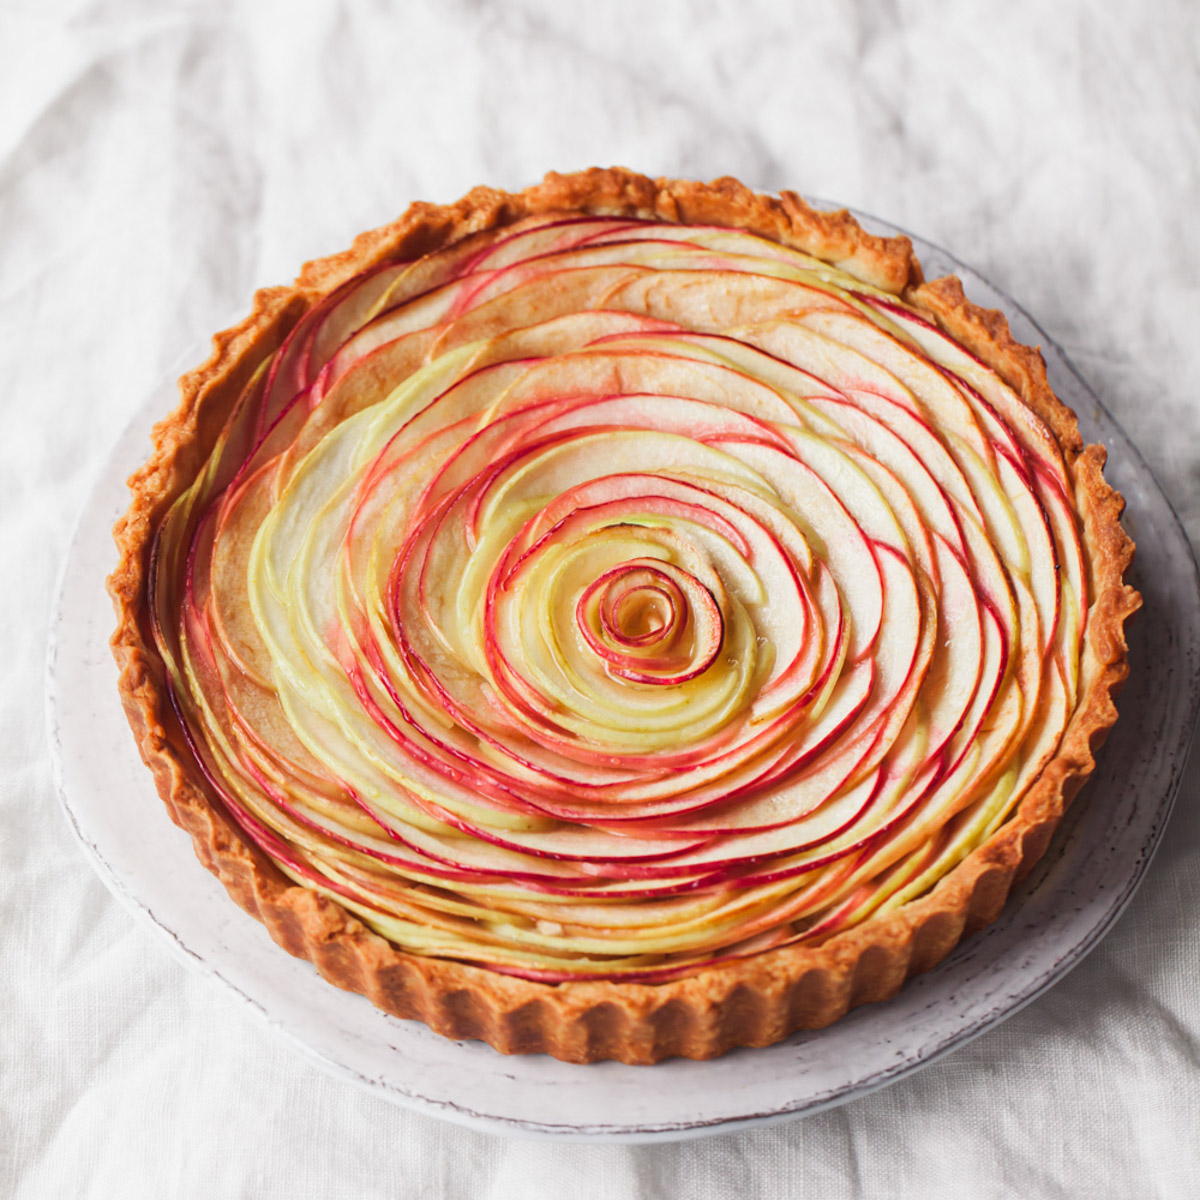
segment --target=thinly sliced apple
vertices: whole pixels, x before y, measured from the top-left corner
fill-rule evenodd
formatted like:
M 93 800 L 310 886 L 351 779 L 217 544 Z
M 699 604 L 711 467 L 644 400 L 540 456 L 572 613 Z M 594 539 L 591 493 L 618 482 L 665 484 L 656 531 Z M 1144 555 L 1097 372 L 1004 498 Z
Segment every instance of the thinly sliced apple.
M 291 879 L 333 897 L 401 946 L 535 979 L 672 979 L 701 965 L 834 934 L 924 892 L 1007 817 L 1057 747 L 1080 687 L 1089 582 L 1071 484 L 1049 431 L 994 373 L 909 307 L 832 266 L 744 231 L 552 212 L 413 261 L 380 263 L 316 304 L 246 387 L 205 466 L 165 519 L 153 549 L 151 622 L 180 722 L 202 773 L 238 825 Z

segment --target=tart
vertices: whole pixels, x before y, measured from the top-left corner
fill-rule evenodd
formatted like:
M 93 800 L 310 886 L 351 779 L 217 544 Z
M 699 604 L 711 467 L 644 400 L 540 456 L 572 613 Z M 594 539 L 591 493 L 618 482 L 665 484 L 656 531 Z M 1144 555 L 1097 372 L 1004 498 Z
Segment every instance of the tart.
M 342 254 L 308 264 L 293 286 L 259 291 L 249 318 L 217 336 L 210 360 L 182 379 L 180 407 L 154 430 L 154 455 L 130 480 L 133 504 L 114 530 L 121 559 L 108 584 L 120 621 L 113 639 L 125 711 L 168 810 L 236 901 L 329 981 L 448 1036 L 574 1061 L 703 1058 L 828 1024 L 859 1003 L 884 1000 L 995 916 L 1043 850 L 1116 717 L 1113 695 L 1127 673 L 1124 623 L 1140 599 L 1122 579 L 1133 552 L 1097 446 L 1084 447 L 1074 416 L 1051 392 L 1039 353 L 1014 341 L 1002 315 L 972 306 L 955 278 L 925 282 L 908 239 L 871 237 L 846 214 L 815 211 L 792 193 L 764 197 L 727 178 L 708 185 L 592 169 L 513 194 L 479 188 L 451 206 L 416 205 Z

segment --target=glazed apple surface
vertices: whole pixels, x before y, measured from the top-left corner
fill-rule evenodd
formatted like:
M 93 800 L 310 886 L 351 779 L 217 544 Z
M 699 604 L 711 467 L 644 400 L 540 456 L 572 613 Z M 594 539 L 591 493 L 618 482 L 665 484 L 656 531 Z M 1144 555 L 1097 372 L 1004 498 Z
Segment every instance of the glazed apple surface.
M 310 309 L 244 388 L 206 464 L 161 522 L 151 559 L 151 624 L 178 720 L 207 784 L 246 835 L 293 881 L 330 896 L 400 948 L 550 983 L 586 978 L 657 982 L 790 943 L 816 943 L 923 894 L 1003 823 L 1056 752 L 1079 696 L 1089 577 L 1070 473 L 1055 439 L 1001 378 L 898 297 L 818 259 L 741 230 L 616 217 L 545 215 L 476 236 L 419 259 L 369 268 Z

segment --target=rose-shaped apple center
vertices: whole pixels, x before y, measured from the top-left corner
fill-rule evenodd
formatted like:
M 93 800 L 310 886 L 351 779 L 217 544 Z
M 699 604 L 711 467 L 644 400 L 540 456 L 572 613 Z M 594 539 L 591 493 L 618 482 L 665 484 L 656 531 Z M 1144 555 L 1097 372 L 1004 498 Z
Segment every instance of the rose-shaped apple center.
M 668 563 L 634 563 L 623 564 L 604 573 L 585 590 L 577 606 L 577 622 L 585 642 L 608 665 L 609 673 L 633 682 L 657 685 L 678 684 L 697 677 L 713 664 L 724 641 L 724 618 L 710 590 L 689 573 Z
M 602 605 L 602 619 L 606 631 L 615 641 L 628 646 L 654 645 L 667 638 L 677 629 L 675 607 L 665 589 L 654 587 L 633 587 L 619 594 L 606 610 Z

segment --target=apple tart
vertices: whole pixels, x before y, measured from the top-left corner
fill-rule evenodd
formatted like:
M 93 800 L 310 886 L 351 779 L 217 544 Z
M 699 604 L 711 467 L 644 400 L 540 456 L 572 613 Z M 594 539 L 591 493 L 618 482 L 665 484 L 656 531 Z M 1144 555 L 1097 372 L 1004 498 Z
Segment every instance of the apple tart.
M 1122 580 L 1132 554 L 1099 447 L 1084 447 L 1073 414 L 1051 393 L 1039 353 L 1014 342 L 1002 315 L 973 307 L 954 278 L 925 282 L 907 239 L 869 236 L 845 213 L 816 212 L 795 195 L 761 196 L 728 179 L 707 185 L 594 169 L 511 194 L 480 188 L 451 206 L 418 205 L 342 254 L 307 265 L 294 286 L 260 291 L 250 317 L 217 337 L 211 359 L 183 379 L 180 408 L 155 429 L 153 457 L 131 480 L 133 505 L 115 529 L 121 560 L 109 583 L 120 619 L 114 639 L 125 709 L 169 811 L 237 902 L 330 981 L 451 1037 L 484 1039 L 502 1051 L 643 1063 L 767 1044 L 887 996 L 993 918 L 1044 848 L 1116 716 L 1112 696 L 1127 672 L 1123 624 L 1140 599 Z

